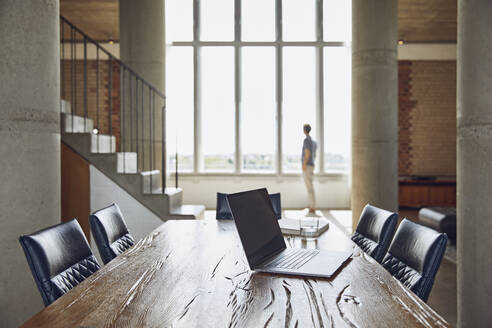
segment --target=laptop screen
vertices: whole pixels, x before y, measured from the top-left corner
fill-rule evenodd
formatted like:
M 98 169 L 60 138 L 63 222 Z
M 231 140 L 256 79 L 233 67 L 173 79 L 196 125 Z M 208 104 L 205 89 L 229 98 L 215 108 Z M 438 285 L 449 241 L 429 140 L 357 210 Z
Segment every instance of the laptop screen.
M 286 248 L 284 240 L 269 197 L 266 188 L 238 193 L 228 195 L 227 197 L 239 235 L 251 269 L 267 257 L 277 252 Z

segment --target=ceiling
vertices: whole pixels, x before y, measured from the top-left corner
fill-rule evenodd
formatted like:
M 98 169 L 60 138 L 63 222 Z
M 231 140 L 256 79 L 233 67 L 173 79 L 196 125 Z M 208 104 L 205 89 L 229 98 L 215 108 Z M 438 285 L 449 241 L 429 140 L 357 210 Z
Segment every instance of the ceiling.
M 457 0 L 398 0 L 399 7 L 398 11 L 399 27 L 399 39 L 408 42 L 456 42 L 457 36 Z M 119 31 L 118 12 L 119 4 L 118 0 L 60 0 L 60 10 L 61 14 L 87 34 L 94 39 L 102 41 L 115 40 L 119 40 Z
M 457 0 L 399 0 L 398 17 L 399 31 L 398 35 L 400 40 L 417 42 L 421 41 L 456 42 L 457 38 Z
M 119 40 L 119 0 L 60 0 L 60 14 L 67 19 L 90 37 L 98 41 Z

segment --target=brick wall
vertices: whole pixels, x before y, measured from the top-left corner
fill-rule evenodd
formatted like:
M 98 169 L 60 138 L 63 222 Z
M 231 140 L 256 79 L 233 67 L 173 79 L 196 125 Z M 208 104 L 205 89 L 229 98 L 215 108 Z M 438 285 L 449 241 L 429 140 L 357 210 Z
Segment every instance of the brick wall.
M 107 60 L 100 60 L 98 69 L 96 60 L 91 60 L 87 61 L 87 109 L 86 109 L 84 97 L 84 62 L 80 60 L 74 61 L 73 63 L 69 60 L 63 60 L 61 66 L 61 81 L 62 85 L 61 90 L 61 98 L 70 102 L 72 109 L 72 113 L 79 116 L 84 116 L 87 110 L 87 117 L 93 119 L 94 123 L 94 127 L 98 129 L 100 134 L 110 134 L 110 126 L 109 122 L 111 121 L 111 134 L 116 136 L 117 151 L 119 151 L 120 137 L 120 69 L 118 63 L 113 62 L 112 67 L 112 82 L 111 91 L 112 105 L 110 114 L 109 91 L 109 79 L 110 65 Z
M 399 176 L 413 175 L 422 176 L 456 176 L 456 61 L 399 61 Z

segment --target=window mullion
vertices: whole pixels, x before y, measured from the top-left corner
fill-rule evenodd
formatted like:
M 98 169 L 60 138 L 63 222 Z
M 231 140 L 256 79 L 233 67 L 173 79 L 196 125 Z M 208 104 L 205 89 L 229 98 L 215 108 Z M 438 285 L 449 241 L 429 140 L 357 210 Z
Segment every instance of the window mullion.
M 235 76 L 235 172 L 240 174 L 242 167 L 242 158 L 241 139 L 242 135 L 241 130 L 241 52 L 240 54 L 241 49 L 238 44 L 241 40 L 241 0 L 235 0 L 235 29 L 234 38 L 235 42 L 234 49 L 235 58 L 234 62 Z
M 323 39 L 323 0 L 316 0 L 316 41 L 321 45 L 316 48 L 316 62 L 317 82 L 316 80 L 317 114 L 316 116 L 318 129 L 317 135 L 318 143 L 319 172 L 322 173 L 325 169 L 325 159 L 324 152 L 325 154 L 324 131 L 324 65 L 323 46 L 321 46 Z
M 199 61 L 200 53 L 199 46 L 193 45 L 193 58 L 194 80 L 194 172 L 201 172 L 203 168 L 202 144 L 201 145 L 202 137 L 202 122 L 201 117 L 200 94 L 200 59 Z M 199 41 L 200 29 L 200 0 L 193 0 L 193 41 L 195 42 Z
M 276 124 L 277 122 L 276 137 L 277 135 L 276 170 L 278 175 L 282 175 L 282 106 L 282 75 L 283 77 L 282 68 L 282 48 L 281 44 L 282 40 L 282 0 L 276 0 L 276 14 L 275 18 L 276 30 L 276 64 L 276 87 L 277 117 Z

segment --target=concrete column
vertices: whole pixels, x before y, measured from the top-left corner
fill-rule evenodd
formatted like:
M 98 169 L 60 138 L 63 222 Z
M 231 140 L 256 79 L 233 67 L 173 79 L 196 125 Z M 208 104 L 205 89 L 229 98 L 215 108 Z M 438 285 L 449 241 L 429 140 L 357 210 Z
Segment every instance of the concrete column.
M 492 31 L 492 2 L 483 0 L 458 0 L 458 49 L 457 72 L 457 196 L 457 243 L 458 313 L 458 327 L 489 327 L 492 321 L 492 312 L 490 308 L 492 301 L 492 259 L 490 255 L 492 247 L 492 129 L 492 57 L 492 40 L 488 31 Z
M 164 20 L 165 16 L 163 0 L 119 0 L 120 36 L 120 57 L 122 61 L 130 67 L 162 93 L 164 93 L 165 61 L 165 27 Z M 156 138 L 156 142 L 154 150 L 157 161 L 155 161 L 158 165 L 157 169 L 160 169 L 162 143 L 162 113 L 161 109 L 164 104 L 163 102 L 158 102 L 156 97 L 155 115 L 153 117 L 154 123 L 153 128 Z M 138 134 L 140 141 L 144 140 L 139 151 L 140 159 L 144 156 L 148 158 L 150 143 L 150 128 L 141 129 L 140 127 Z M 144 107 L 148 109 L 148 99 L 144 99 Z M 146 117 L 144 126 L 148 127 L 150 123 Z M 126 129 L 130 129 L 130 122 L 127 122 Z M 146 166 L 139 169 L 146 170 L 150 169 Z M 131 117 L 129 113 L 125 117 Z
M 352 194 L 351 205 L 353 213 L 353 227 L 356 227 L 363 206 L 367 203 L 393 211 L 398 209 L 398 142 L 397 67 L 397 0 L 353 0 L 352 8 L 353 12 L 352 75 Z
M 160 0 L 120 0 L 119 5 L 120 29 L 120 56 L 121 60 L 135 70 L 158 89 L 163 90 L 164 86 L 164 63 L 165 59 L 164 52 L 165 46 L 164 1 Z
M 18 239 L 21 234 L 27 234 L 60 222 L 60 145 L 59 122 L 60 94 L 59 19 L 59 0 L 0 0 L 0 160 L 0 244 L 2 268 L 0 272 L 0 327 L 16 327 L 43 308 L 42 300 L 32 276 Z

